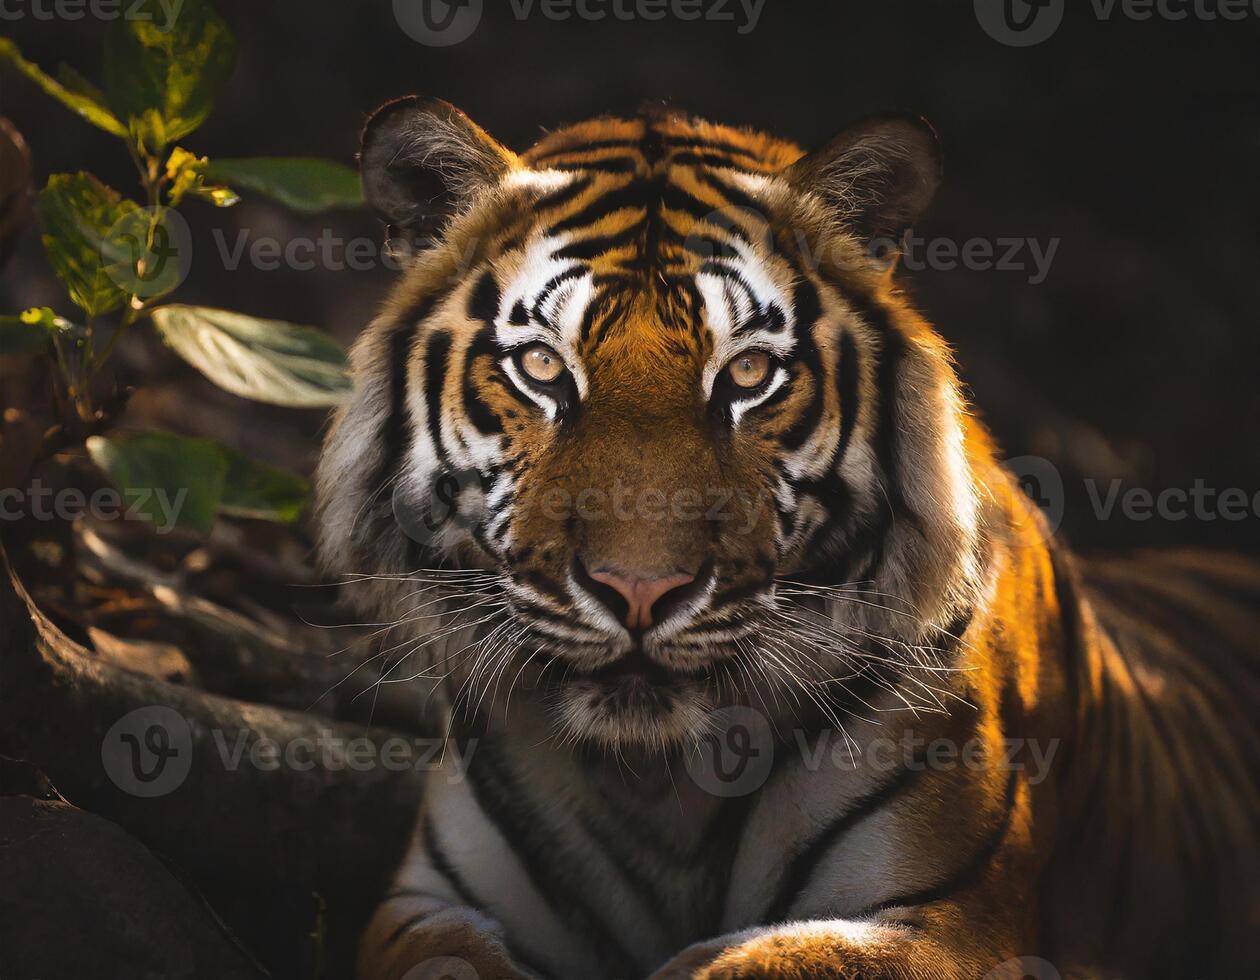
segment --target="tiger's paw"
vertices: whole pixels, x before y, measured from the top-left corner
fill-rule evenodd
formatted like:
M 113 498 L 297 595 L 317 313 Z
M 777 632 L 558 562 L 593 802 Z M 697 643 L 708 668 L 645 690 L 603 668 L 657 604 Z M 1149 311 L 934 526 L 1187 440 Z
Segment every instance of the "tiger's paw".
M 360 976 L 365 980 L 540 980 L 538 975 L 515 962 L 503 939 L 502 930 L 495 921 L 472 909 L 443 909 L 428 916 L 386 946 L 373 963 L 366 960 L 360 966 Z
M 838 960 L 835 946 L 821 944 L 816 937 L 796 934 L 789 930 L 753 929 L 687 947 L 652 974 L 650 980 L 851 980 L 861 975 L 843 967 Z

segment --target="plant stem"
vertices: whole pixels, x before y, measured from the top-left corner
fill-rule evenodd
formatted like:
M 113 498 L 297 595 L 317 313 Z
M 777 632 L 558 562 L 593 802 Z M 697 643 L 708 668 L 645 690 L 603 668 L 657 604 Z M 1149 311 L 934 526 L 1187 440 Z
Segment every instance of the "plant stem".
M 149 153 L 143 143 L 128 143 L 129 152 L 136 167 L 148 201 L 149 212 L 146 239 L 146 252 L 152 252 L 154 238 L 161 214 L 161 188 L 165 180 L 162 172 L 160 158 Z M 104 365 L 129 327 L 147 313 L 146 303 L 135 293 L 129 295 L 117 326 L 97 358 L 93 353 L 85 376 L 81 381 L 85 391 Z
M 86 422 L 91 420 L 93 412 L 91 390 L 91 379 L 93 375 L 93 356 L 94 318 L 88 318 L 84 326 L 84 334 L 81 339 L 77 370 L 77 380 L 73 392 L 76 409 L 81 420 Z

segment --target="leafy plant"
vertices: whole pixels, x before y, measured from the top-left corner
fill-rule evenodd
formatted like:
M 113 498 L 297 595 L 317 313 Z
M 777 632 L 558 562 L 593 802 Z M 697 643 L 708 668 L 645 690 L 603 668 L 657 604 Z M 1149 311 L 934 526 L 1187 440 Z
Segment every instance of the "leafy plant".
M 183 511 L 185 523 L 206 531 L 216 512 L 291 522 L 301 513 L 307 490 L 305 481 L 206 440 L 156 433 L 105 436 L 111 413 L 94 402 L 94 383 L 121 338 L 139 323 L 149 322 L 172 350 L 217 385 L 241 397 L 283 406 L 306 407 L 335 405 L 349 390 L 344 353 L 332 338 L 317 329 L 216 309 L 164 302 L 182 281 L 189 246 L 187 227 L 177 209 L 191 198 L 228 208 L 240 200 L 235 188 L 263 195 L 304 214 L 361 203 L 355 171 L 328 160 L 296 157 L 211 160 L 177 144 L 204 123 L 232 70 L 237 46 L 230 30 L 206 0 L 188 0 L 172 8 L 156 0 L 144 0 L 108 26 L 104 42 L 104 86 L 100 88 L 63 63 L 52 76 L 22 56 L 13 41 L 0 37 L 0 56 L 83 119 L 120 139 L 136 166 L 143 202 L 129 199 L 86 172 L 52 175 L 39 196 L 43 244 L 50 264 L 81 314 L 70 319 L 46 307 L 0 317 L 0 349 L 6 353 L 44 351 L 55 363 L 61 387 L 60 445 L 86 444 L 91 458 L 119 488 L 179 483 L 192 498 Z

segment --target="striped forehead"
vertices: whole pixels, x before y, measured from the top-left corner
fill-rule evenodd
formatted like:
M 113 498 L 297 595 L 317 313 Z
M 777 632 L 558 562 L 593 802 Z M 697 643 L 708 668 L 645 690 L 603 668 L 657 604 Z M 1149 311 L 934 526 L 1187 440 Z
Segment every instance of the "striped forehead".
M 591 352 L 595 309 L 614 311 L 599 327 L 595 341 L 633 322 L 638 330 L 708 334 L 703 348 L 713 352 L 710 360 L 721 365 L 744 349 L 755 347 L 786 357 L 795 345 L 795 318 L 789 296 L 790 276 L 751 242 L 722 228 L 697 225 L 692 234 L 698 239 L 721 242 L 716 255 L 697 254 L 684 243 L 674 258 L 685 258 L 686 266 L 673 265 L 670 275 L 650 278 L 596 273 L 595 260 L 573 257 L 573 243 L 583 240 L 583 228 L 570 228 L 556 234 L 541 226 L 514 254 L 500 263 L 501 293 L 495 324 L 498 342 L 508 347 L 541 341 L 556 349 L 575 373 L 580 395 L 585 393 L 581 354 Z M 625 317 L 628 308 L 651 308 L 654 295 L 658 316 Z M 690 293 L 699 301 L 691 305 L 666 302 L 669 297 Z M 707 390 L 717 369 L 711 362 L 705 372 Z M 690 309 L 690 313 L 680 322 L 679 309 Z

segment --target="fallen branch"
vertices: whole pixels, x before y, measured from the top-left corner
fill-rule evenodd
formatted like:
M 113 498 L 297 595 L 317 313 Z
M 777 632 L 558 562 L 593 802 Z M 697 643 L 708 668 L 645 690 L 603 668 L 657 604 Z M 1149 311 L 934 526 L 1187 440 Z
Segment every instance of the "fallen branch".
M 351 725 L 180 687 L 105 663 L 63 633 L 37 609 L 0 547 L 3 569 L 0 579 L 0 753 L 36 764 L 73 803 L 119 824 L 195 882 L 214 905 L 277 975 L 313 975 L 297 965 L 310 960 L 308 933 L 315 929 L 320 896 L 328 905 L 327 956 L 345 972 L 360 925 L 401 854 L 420 801 L 421 772 L 384 764 L 370 752 L 416 739 L 392 731 Z M 150 796 L 119 767 L 128 761 L 157 765 L 158 755 L 185 773 L 169 791 Z M 283 761 L 287 747 L 330 745 L 367 746 L 358 763 L 337 767 L 320 758 L 309 768 Z M 142 708 L 154 717 L 183 719 L 154 742 Z M 120 719 L 142 726 L 118 742 Z M 269 753 L 256 751 L 256 746 L 276 746 L 280 761 L 273 768 Z M 128 743 L 140 754 L 133 761 L 124 757 Z M 142 759 L 141 743 L 159 751 Z

